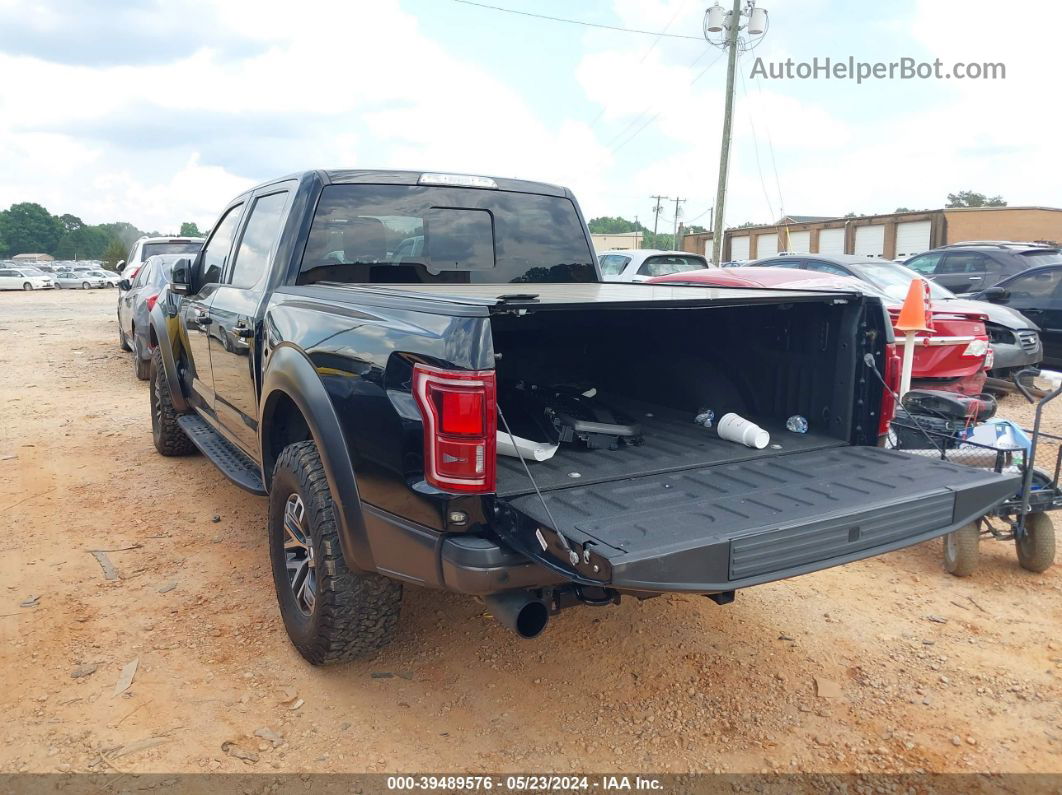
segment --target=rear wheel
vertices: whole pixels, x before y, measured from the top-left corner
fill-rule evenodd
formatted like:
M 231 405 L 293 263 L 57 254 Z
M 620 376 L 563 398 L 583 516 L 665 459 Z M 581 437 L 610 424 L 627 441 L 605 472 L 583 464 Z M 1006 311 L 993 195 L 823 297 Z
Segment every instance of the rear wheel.
M 177 419 L 180 415 L 173 406 L 166 377 L 160 349 L 156 347 L 150 363 L 149 374 L 150 385 L 149 394 L 153 439 L 157 451 L 164 456 L 174 456 L 190 454 L 197 449 L 177 423 Z
M 132 345 L 134 374 L 138 380 L 148 380 L 150 373 L 150 359 L 146 360 L 142 357 L 141 343 L 134 326 Z
M 32 284 L 28 282 L 27 282 L 23 284 L 23 290 L 26 291 L 31 291 L 34 289 Z
M 1043 512 L 1026 514 L 1025 521 L 1025 532 L 1022 537 L 1015 539 L 1016 548 L 1019 564 L 1027 570 L 1038 573 L 1045 571 L 1053 564 L 1055 556 L 1055 533 L 1053 523 L 1049 515 Z
M 980 529 L 978 523 L 974 522 L 944 536 L 944 564 L 947 571 L 956 576 L 963 577 L 971 575 L 977 568 L 979 560 L 979 549 Z
M 402 591 L 401 584 L 375 573 L 349 570 L 342 555 L 332 498 L 315 442 L 308 441 L 291 444 L 283 450 L 276 463 L 270 493 L 268 526 L 271 564 L 281 614 L 291 642 L 304 658 L 316 666 L 362 658 L 391 641 L 398 621 Z

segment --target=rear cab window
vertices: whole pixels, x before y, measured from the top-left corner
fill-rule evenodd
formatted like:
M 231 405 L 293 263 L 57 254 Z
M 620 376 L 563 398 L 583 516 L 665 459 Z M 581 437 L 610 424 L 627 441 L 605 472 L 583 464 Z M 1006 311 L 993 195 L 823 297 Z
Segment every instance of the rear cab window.
M 182 254 L 193 255 L 197 254 L 202 247 L 202 243 L 198 242 L 178 241 L 170 241 L 168 242 L 146 243 L 142 246 L 141 255 L 141 261 L 145 261 L 151 256 L 165 254 Z
M 511 191 L 452 187 L 356 184 L 327 186 L 322 192 L 304 251 L 298 283 L 305 284 L 327 281 L 354 283 L 457 283 L 598 282 L 597 269 L 578 213 L 569 198 Z

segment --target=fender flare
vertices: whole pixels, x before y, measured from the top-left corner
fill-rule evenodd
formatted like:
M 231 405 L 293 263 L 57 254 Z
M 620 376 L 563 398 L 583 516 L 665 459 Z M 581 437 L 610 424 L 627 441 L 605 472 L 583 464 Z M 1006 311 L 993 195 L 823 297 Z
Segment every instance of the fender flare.
M 366 571 L 375 571 L 375 563 L 370 546 L 352 461 L 344 433 L 332 402 L 314 366 L 302 351 L 290 345 L 281 344 L 270 352 L 268 368 L 263 375 L 262 397 L 260 405 L 259 441 L 262 452 L 262 466 L 267 492 L 271 487 L 273 461 L 269 457 L 268 435 L 277 398 L 281 393 L 292 401 L 301 413 L 317 446 L 336 511 L 342 553 L 349 567 Z
M 188 412 L 190 408 L 181 388 L 175 359 L 173 351 L 173 341 L 167 327 L 169 322 L 162 310 L 160 303 L 156 303 L 150 314 L 150 323 L 155 335 L 164 365 L 164 373 L 169 389 L 173 406 L 176 411 L 181 413 Z M 171 320 L 180 323 L 176 317 Z

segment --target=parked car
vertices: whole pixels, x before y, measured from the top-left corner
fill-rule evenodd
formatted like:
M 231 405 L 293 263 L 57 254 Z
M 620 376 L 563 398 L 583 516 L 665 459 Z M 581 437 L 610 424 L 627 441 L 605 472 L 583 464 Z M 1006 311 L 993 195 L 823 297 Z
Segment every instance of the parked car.
M 126 351 L 132 351 L 134 373 L 139 380 L 147 380 L 153 347 L 151 343 L 149 316 L 161 294 L 169 283 L 173 262 L 181 258 L 179 254 L 153 255 L 146 260 L 132 281 L 121 279 L 117 306 L 119 346 Z
M 201 248 L 205 239 L 200 237 L 155 237 L 143 236 L 136 241 L 131 248 L 126 260 L 119 261 L 117 265 L 123 278 L 132 281 L 143 263 L 149 256 L 168 254 L 195 255 Z
M 970 241 L 949 245 L 928 251 L 903 261 L 905 265 L 919 274 L 940 284 L 958 294 L 973 293 L 994 285 L 1007 278 L 1037 265 L 1062 264 L 1062 251 L 1056 246 L 1043 244 L 1000 241 Z
M 103 288 L 107 286 L 105 279 L 98 276 L 91 275 L 89 271 L 58 271 L 53 277 L 56 286 L 60 288 L 79 288 L 83 289 L 98 288 Z
M 643 282 L 652 277 L 675 273 L 710 268 L 709 262 L 702 256 L 680 251 L 664 251 L 648 249 L 635 249 L 631 250 L 611 250 L 600 253 L 598 258 L 600 266 L 602 280 L 612 282 Z
M 96 276 L 104 280 L 104 286 L 109 287 L 116 287 L 121 279 L 121 275 L 115 272 L 98 269 L 93 269 L 86 272 L 90 275 Z
M 985 316 L 978 311 L 980 305 L 972 302 L 973 309 L 956 309 L 952 303 L 933 301 L 931 305 L 935 331 L 919 334 L 912 369 L 912 387 L 948 391 L 976 397 L 984 392 L 987 374 L 992 365 L 989 341 L 984 322 Z M 860 291 L 881 298 L 893 323 L 897 321 L 902 302 L 873 284 L 853 277 L 791 268 L 750 266 L 673 275 L 650 280 L 650 284 L 683 284 L 709 286 Z
M 1037 365 L 1043 357 L 1043 348 L 1036 323 L 1013 308 L 960 298 L 937 281 L 929 281 L 931 298 L 936 303 L 943 303 L 951 311 L 983 313 L 986 317 L 985 324 L 992 346 L 994 363 L 988 376 L 1008 381 L 1020 370 Z M 883 291 L 894 300 L 901 302 L 906 296 L 911 281 L 920 275 L 903 265 L 885 260 L 848 255 L 797 254 L 756 260 L 752 265 L 763 267 L 784 267 L 854 277 L 874 285 Z
M 1062 369 L 1062 285 L 1062 264 L 1038 266 L 1009 277 L 998 284 L 973 295 L 972 298 L 989 302 L 998 307 L 1004 307 L 1027 316 L 1039 326 L 1043 347 L 1043 363 L 1052 369 Z
M 21 290 L 50 289 L 56 285 L 52 276 L 34 267 L 20 266 L 16 267 L 0 267 L 0 290 Z
M 467 176 L 357 170 L 307 172 L 260 185 L 229 202 L 200 253 L 175 261 L 168 291 L 179 301 L 158 301 L 150 315 L 154 337 L 149 390 L 153 441 L 163 456 L 201 450 L 233 483 L 267 498 L 271 566 L 285 628 L 300 654 L 316 665 L 368 654 L 388 641 L 396 625 L 403 583 L 483 596 L 495 618 L 525 637 L 535 637 L 561 607 L 673 592 L 705 594 L 724 604 L 741 588 L 864 558 L 954 532 L 1015 491 L 1018 479 L 878 448 L 893 406 L 882 382 L 897 384 L 898 362 L 882 301 L 859 292 L 735 290 L 613 284 L 602 287 L 586 224 L 570 191 L 541 183 Z M 692 421 L 707 408 L 739 414 L 773 435 L 774 444 L 737 444 Z M 392 253 L 415 230 L 424 230 L 423 254 L 394 261 Z M 784 423 L 794 413 L 808 418 L 808 433 L 790 433 Z M 522 448 L 535 451 L 533 460 L 514 458 Z

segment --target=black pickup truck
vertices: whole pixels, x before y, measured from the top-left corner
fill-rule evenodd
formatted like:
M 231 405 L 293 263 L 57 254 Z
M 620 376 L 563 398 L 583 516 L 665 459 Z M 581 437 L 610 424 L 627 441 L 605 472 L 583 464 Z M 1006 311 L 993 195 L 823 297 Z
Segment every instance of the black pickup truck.
M 561 607 L 684 591 L 729 603 L 736 589 L 831 567 L 938 537 L 970 522 L 1017 489 L 1016 479 L 877 447 L 893 408 L 884 385 L 896 372 L 889 320 L 878 300 L 855 293 L 601 284 L 588 230 L 572 193 L 548 184 L 447 174 L 352 170 L 307 172 L 262 184 L 231 201 L 198 256 L 176 262 L 168 294 L 152 311 L 151 416 L 155 446 L 164 456 L 202 451 L 237 485 L 269 498 L 268 531 L 273 574 L 284 623 L 295 646 L 313 664 L 351 659 L 382 646 L 395 631 L 403 582 L 484 597 L 495 617 L 524 637 L 536 636 Z M 769 431 L 772 443 L 761 449 L 725 441 L 693 418 L 705 409 L 739 413 Z M 810 423 L 808 433 L 789 433 L 784 421 L 797 413 Z

